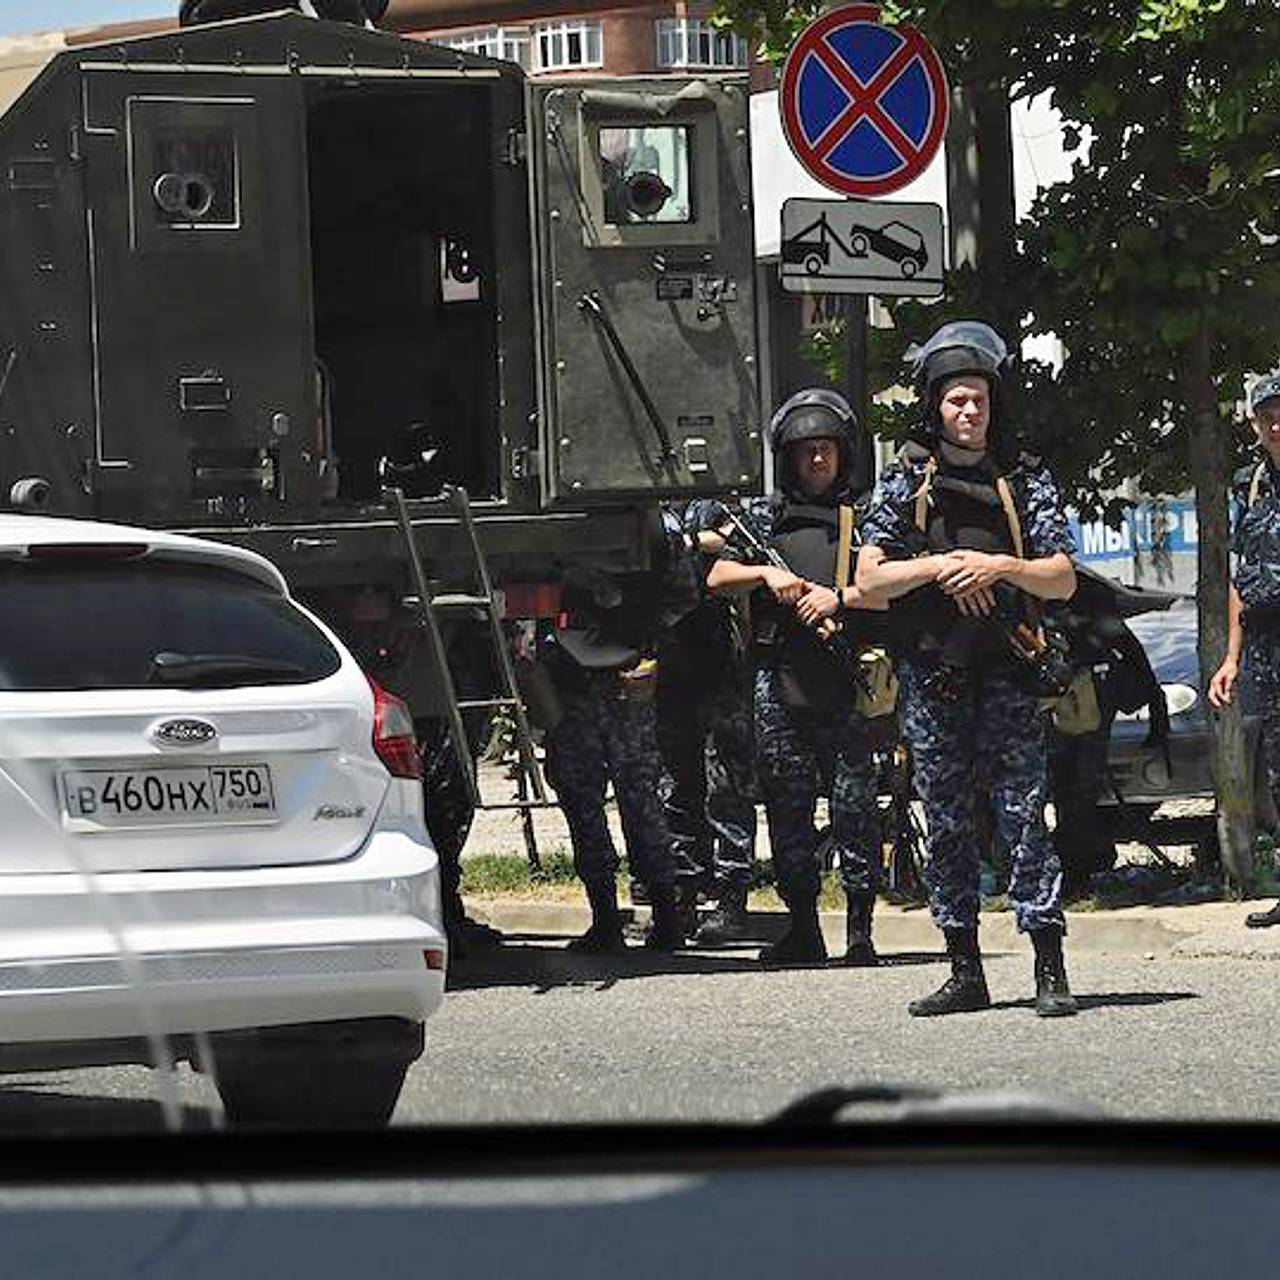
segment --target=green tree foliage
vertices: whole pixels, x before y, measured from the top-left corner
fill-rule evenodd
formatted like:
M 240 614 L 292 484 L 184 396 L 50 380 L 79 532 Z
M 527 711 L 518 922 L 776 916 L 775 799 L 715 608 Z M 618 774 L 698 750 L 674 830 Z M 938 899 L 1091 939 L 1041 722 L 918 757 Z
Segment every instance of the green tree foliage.
M 1056 334 L 1066 349 L 1061 370 L 1024 365 L 1013 421 L 1051 464 L 1068 498 L 1084 512 L 1097 511 L 1101 492 L 1133 477 L 1149 492 L 1196 489 L 1199 524 L 1200 664 L 1206 679 L 1225 652 L 1227 557 L 1226 486 L 1232 463 L 1246 447 L 1247 433 L 1236 428 L 1245 375 L 1280 365 L 1280 7 L 1275 0 L 894 0 L 882 10 L 885 21 L 908 21 L 926 33 L 945 60 L 951 81 L 981 96 L 997 88 L 1015 98 L 1048 94 L 1067 124 L 1066 144 L 1075 157 L 1070 178 L 1042 190 L 1017 232 L 1018 245 L 980 248 L 977 272 L 953 272 L 943 305 L 895 304 L 895 329 L 872 342 L 870 386 L 886 385 L 906 344 L 949 314 L 1009 315 L 1008 297 L 1025 307 L 1021 335 Z M 1238 708 L 1212 716 L 1219 830 L 1225 864 L 1236 883 L 1247 889 L 1253 864 L 1248 751 Z M 765 57 L 781 57 L 813 8 L 752 0 L 719 0 L 721 21 L 754 39 Z M 902 431 L 902 410 L 884 412 L 876 427 L 891 434 Z
M 1202 328 L 1209 330 L 1214 393 L 1227 432 L 1247 374 L 1280 361 L 1280 7 L 1274 0 L 926 0 L 884 5 L 885 21 L 910 21 L 928 36 L 942 55 L 953 83 L 1007 85 L 1012 98 L 1048 93 L 1068 124 L 1066 141 L 1076 154 L 1071 179 L 1045 189 L 1020 225 L 1018 251 L 995 286 L 967 271 L 953 272 L 944 304 L 894 303 L 895 331 L 872 335 L 872 389 L 893 382 L 904 347 L 950 315 L 975 314 L 992 287 L 1014 292 L 1027 306 L 1022 336 L 1054 332 L 1066 346 L 1066 364 L 1057 376 L 1041 365 L 1024 366 L 1017 402 L 1020 429 L 1060 472 L 1067 495 L 1086 511 L 1097 510 L 1099 492 L 1133 476 L 1151 491 L 1178 491 L 1190 481 L 1188 345 Z M 822 5 L 720 0 L 719 20 L 752 38 L 763 55 L 777 60 Z M 906 428 L 903 410 L 885 410 L 874 425 L 893 437 Z M 836 346 L 819 337 L 815 354 L 829 356 Z

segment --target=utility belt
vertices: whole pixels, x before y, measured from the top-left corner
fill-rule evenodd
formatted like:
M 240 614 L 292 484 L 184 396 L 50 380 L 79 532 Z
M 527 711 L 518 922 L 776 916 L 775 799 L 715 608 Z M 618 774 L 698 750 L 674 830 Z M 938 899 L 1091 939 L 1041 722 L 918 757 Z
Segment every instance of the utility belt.
M 839 662 L 810 635 L 802 631 L 796 635 L 793 645 L 779 640 L 777 632 L 765 636 L 758 634 L 753 638 L 751 654 L 754 667 L 777 673 L 784 703 L 798 709 L 838 708 L 854 712 L 866 719 L 873 720 L 892 715 L 897 705 L 898 681 L 892 658 L 885 645 L 852 644 L 855 666 L 851 669 Z M 824 683 L 830 691 L 825 697 L 816 692 Z M 826 669 L 816 666 L 820 661 L 832 665 Z
M 523 659 L 516 662 L 515 671 L 520 692 L 532 725 L 546 733 L 553 732 L 564 716 L 568 705 L 576 700 L 601 698 L 606 701 L 637 703 L 651 703 L 656 695 L 658 664 L 654 657 L 644 657 L 627 668 L 587 669 L 572 663 L 564 654 L 553 651 L 534 660 Z

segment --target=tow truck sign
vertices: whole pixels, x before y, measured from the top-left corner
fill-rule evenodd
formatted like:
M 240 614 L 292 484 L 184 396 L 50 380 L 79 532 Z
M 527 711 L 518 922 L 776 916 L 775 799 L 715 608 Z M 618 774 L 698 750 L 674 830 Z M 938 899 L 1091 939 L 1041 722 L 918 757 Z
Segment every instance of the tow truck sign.
M 944 242 L 942 210 L 937 204 L 860 200 L 791 198 L 782 207 L 781 276 L 783 291 L 802 294 L 837 293 L 931 297 L 943 294 Z

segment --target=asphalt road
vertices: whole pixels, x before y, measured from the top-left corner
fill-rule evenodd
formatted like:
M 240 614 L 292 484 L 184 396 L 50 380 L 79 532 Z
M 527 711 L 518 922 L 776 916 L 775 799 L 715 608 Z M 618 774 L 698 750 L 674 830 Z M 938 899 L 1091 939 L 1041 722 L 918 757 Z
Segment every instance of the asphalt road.
M 521 940 L 490 960 L 455 971 L 456 988 L 428 1029 L 428 1055 L 411 1070 L 395 1119 L 400 1124 L 464 1121 L 762 1118 L 809 1090 L 832 1084 L 888 1080 L 970 1089 L 1019 1089 L 1080 1102 L 1118 1116 L 1280 1118 L 1277 1023 L 1280 1013 L 1280 963 L 1262 960 L 1078 956 L 1070 966 L 1085 1009 L 1076 1019 L 1044 1022 L 1031 1013 L 1029 960 L 1019 955 L 988 959 L 995 1009 L 928 1022 L 908 1018 L 904 1004 L 942 981 L 946 967 L 939 956 L 903 956 L 875 971 L 813 970 L 761 972 L 743 951 L 592 962 L 567 956 L 558 940 Z M 209 1082 L 184 1068 L 167 1077 L 143 1068 L 113 1068 L 6 1078 L 0 1082 L 0 1132 L 95 1132 L 159 1127 L 158 1099 L 165 1088 L 184 1124 L 202 1128 L 218 1123 L 216 1096 Z

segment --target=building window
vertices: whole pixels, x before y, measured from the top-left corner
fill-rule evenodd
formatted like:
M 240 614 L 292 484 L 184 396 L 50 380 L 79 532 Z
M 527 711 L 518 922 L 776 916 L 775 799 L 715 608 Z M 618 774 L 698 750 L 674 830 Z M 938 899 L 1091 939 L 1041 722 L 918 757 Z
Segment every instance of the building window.
M 601 23 L 595 20 L 572 20 L 540 24 L 536 28 L 536 70 L 545 71 L 586 67 L 599 67 L 603 65 Z
M 708 68 L 745 69 L 748 64 L 748 47 L 744 39 L 727 31 L 717 31 L 705 19 L 663 18 L 656 21 L 658 66 L 665 68 Z
M 446 32 L 431 37 L 432 42 L 461 51 L 515 62 L 527 71 L 530 67 L 531 47 L 531 37 L 528 29 L 519 27 L 487 27 L 458 32 Z

